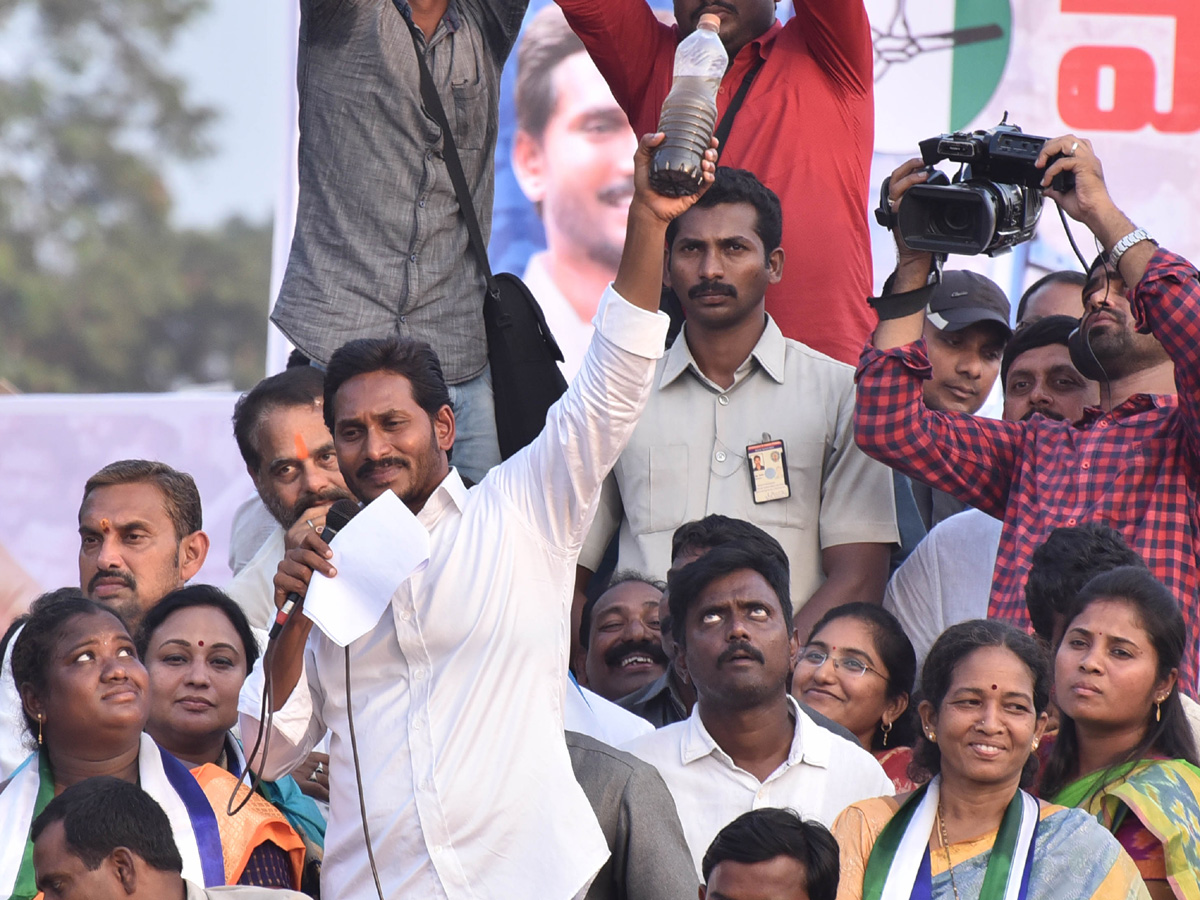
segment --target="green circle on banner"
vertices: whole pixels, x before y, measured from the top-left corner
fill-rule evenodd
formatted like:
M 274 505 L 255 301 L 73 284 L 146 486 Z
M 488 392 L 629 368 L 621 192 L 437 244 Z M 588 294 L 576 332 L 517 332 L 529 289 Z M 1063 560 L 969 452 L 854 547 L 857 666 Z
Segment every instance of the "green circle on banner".
M 1012 12 L 1009 0 L 956 0 L 955 9 L 953 63 L 949 131 L 966 129 L 992 98 L 1003 77 L 1011 44 Z

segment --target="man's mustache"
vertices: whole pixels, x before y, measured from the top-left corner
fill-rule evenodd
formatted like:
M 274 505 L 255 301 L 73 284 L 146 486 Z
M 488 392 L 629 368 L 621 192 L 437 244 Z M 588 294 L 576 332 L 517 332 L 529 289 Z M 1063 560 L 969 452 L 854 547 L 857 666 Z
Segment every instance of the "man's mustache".
M 1029 421 L 1035 413 L 1039 413 L 1049 419 L 1057 421 L 1066 421 L 1066 416 L 1054 410 L 1039 408 L 1031 408 L 1025 415 L 1021 417 L 1021 421 Z
M 732 660 L 735 655 L 741 654 L 750 657 L 761 664 L 765 664 L 765 657 L 762 652 L 748 642 L 738 642 L 730 646 L 724 651 L 720 655 L 717 660 L 717 666 L 719 667 Z
M 609 667 L 617 666 L 625 658 L 631 655 L 644 655 L 651 659 L 655 664 L 664 666 L 669 662 L 659 642 L 647 640 L 638 640 L 636 641 L 626 641 L 612 647 L 605 653 L 604 660 Z
M 689 299 L 696 299 L 701 296 L 708 295 L 721 295 L 737 298 L 737 289 L 732 285 L 724 282 L 716 281 L 703 281 L 688 290 Z
M 86 591 L 91 594 L 94 590 L 98 582 L 102 579 L 116 579 L 122 582 L 125 586 L 131 590 L 136 590 L 136 582 L 131 572 L 121 570 L 105 569 L 97 572 L 90 580 Z
M 364 478 L 373 473 L 376 469 L 392 467 L 407 467 L 408 463 L 402 459 L 397 457 L 390 457 L 377 460 L 368 460 L 356 471 L 355 476 L 358 478 Z

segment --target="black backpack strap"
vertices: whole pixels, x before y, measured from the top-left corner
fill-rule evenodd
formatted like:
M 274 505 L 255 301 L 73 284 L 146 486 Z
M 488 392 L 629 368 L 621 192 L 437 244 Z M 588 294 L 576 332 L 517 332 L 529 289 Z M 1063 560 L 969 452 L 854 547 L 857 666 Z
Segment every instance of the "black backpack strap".
M 719 142 L 719 152 L 723 151 L 725 145 L 732 127 L 734 119 L 746 96 L 752 83 L 765 61 L 760 55 L 751 65 L 743 79 L 736 94 L 732 99 L 714 134 Z
M 424 107 L 441 129 L 443 137 L 443 158 L 467 228 L 472 248 L 484 273 L 489 295 L 498 298 L 499 290 L 492 272 L 479 223 L 447 117 L 426 61 L 416 27 L 409 17 L 402 12 L 397 1 L 397 8 L 410 30 L 420 71 L 420 92 Z

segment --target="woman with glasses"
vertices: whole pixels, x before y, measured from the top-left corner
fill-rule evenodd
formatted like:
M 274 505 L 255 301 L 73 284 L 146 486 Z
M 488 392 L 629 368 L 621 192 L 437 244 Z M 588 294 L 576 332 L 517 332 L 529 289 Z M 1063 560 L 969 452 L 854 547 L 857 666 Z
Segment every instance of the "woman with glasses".
M 800 654 L 793 679 L 793 692 L 797 699 L 850 730 L 864 747 L 875 755 L 899 792 L 915 788 L 907 773 L 917 732 L 916 719 L 909 702 L 916 671 L 915 650 L 895 617 L 880 606 L 866 603 L 853 603 L 833 608 L 817 622 Z
M 1114 837 L 1084 811 L 1040 802 L 1021 787 L 1031 784 L 1036 767 L 1035 751 L 1046 727 L 1051 680 L 1044 650 L 1032 637 L 998 621 L 974 620 L 949 627 L 933 645 L 922 669 L 920 715 L 923 733 L 914 752 L 914 771 L 928 782 L 909 795 L 860 801 L 841 812 L 832 829 L 840 847 L 841 865 L 838 900 L 888 900 L 892 898 L 944 900 L 1148 900 L 1149 894 L 1134 864 Z

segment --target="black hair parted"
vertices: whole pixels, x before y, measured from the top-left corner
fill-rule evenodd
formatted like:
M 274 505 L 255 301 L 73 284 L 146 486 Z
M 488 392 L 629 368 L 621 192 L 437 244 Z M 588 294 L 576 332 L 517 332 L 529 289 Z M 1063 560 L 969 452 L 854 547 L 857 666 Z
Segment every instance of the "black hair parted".
M 62 821 L 67 849 L 76 855 L 89 871 L 93 871 L 119 847 L 127 848 L 155 870 L 182 874 L 183 864 L 168 817 L 159 804 L 137 785 L 109 776 L 98 776 L 76 783 L 51 800 L 32 824 L 31 840 L 36 842 L 44 831 L 55 822 Z
M 819 619 L 808 636 L 806 643 L 811 643 L 821 630 L 831 622 L 844 618 L 851 618 L 863 623 L 871 633 L 876 652 L 888 673 L 885 696 L 889 701 L 903 695 L 911 700 L 904 712 L 897 718 L 888 734 L 889 744 L 894 747 L 913 745 L 919 733 L 919 726 L 915 710 L 916 703 L 911 702 L 917 667 L 915 650 L 900 622 L 891 612 L 876 604 L 864 602 L 854 602 L 831 608 Z M 884 732 L 877 726 L 872 738 L 871 750 L 883 750 Z
M 922 700 L 929 702 L 935 710 L 940 710 L 953 682 L 955 671 L 960 663 L 978 650 L 995 647 L 1006 649 L 1015 655 L 1029 671 L 1032 680 L 1034 711 L 1039 717 L 1048 708 L 1052 682 L 1049 661 L 1043 645 L 1033 637 L 1003 622 L 979 619 L 966 621 L 950 626 L 935 641 L 926 658 L 922 670 L 920 684 Z M 927 781 L 940 772 L 941 756 L 938 746 L 921 733 L 915 746 L 910 771 L 914 781 Z M 1021 785 L 1025 787 L 1032 785 L 1038 766 L 1037 756 L 1031 752 L 1023 770 Z
M 724 204 L 750 204 L 756 211 L 756 232 L 764 247 L 764 258 L 781 246 L 783 225 L 781 204 L 777 195 L 748 170 L 720 166 L 716 169 L 714 181 L 692 208 L 707 209 Z M 679 228 L 680 217 L 670 221 L 667 230 L 667 247 L 672 247 Z
M 107 614 L 113 617 L 128 631 L 128 625 L 120 614 L 108 607 L 88 598 L 77 588 L 65 587 L 39 596 L 32 604 L 21 629 L 13 641 L 11 663 L 14 682 L 19 692 L 27 684 L 40 697 L 44 697 L 48 686 L 47 672 L 53 659 L 53 649 L 65 625 L 77 615 Z M 38 722 L 22 707 L 29 745 L 35 747 Z
M 251 671 L 259 656 L 259 648 L 252 629 L 244 612 L 238 604 L 223 591 L 213 585 L 197 584 L 183 587 L 169 593 L 146 613 L 135 637 L 135 643 L 139 657 L 145 660 L 153 635 L 172 614 L 184 609 L 202 607 L 214 608 L 224 614 L 237 633 L 243 645 L 243 657 L 247 675 Z
M 797 860 L 804 869 L 805 892 L 809 900 L 835 900 L 840 876 L 839 848 L 831 833 L 822 825 L 814 821 L 805 821 L 792 809 L 762 808 L 742 814 L 721 829 L 705 852 L 702 862 L 702 875 L 708 883 L 714 870 L 724 861 L 753 864 L 784 856 Z
M 438 356 L 428 343 L 410 338 L 393 336 L 385 338 L 367 338 L 350 341 L 334 351 L 325 373 L 324 392 L 324 417 L 330 432 L 334 433 L 336 413 L 334 400 L 338 389 L 348 380 L 356 376 L 378 371 L 387 371 L 404 377 L 409 381 L 415 402 L 432 418 L 445 406 L 451 406 L 451 399 Z
M 764 578 L 778 598 L 788 632 L 793 629 L 793 608 L 790 598 L 789 573 L 786 562 L 781 562 L 770 547 L 756 542 L 715 547 L 696 560 L 678 569 L 671 570 L 668 576 L 668 598 L 673 639 L 680 648 L 686 646 L 687 612 L 703 592 L 713 581 L 740 570 L 753 570 Z
M 1186 628 L 1180 605 L 1170 590 L 1142 565 L 1114 568 L 1097 575 L 1086 583 L 1072 603 L 1067 613 L 1066 630 L 1083 611 L 1099 601 L 1112 600 L 1132 607 L 1156 654 L 1156 679 L 1165 680 L 1173 670 L 1178 674 L 1186 648 Z M 1157 709 L 1152 703 L 1145 711 L 1145 730 L 1142 738 L 1134 748 L 1110 766 L 1110 772 L 1128 762 L 1155 755 L 1171 759 L 1180 759 L 1200 767 L 1200 757 L 1180 696 L 1177 678 L 1175 684 Z M 1060 716 L 1060 726 L 1041 784 L 1042 796 L 1053 797 L 1068 783 L 1078 764 L 1079 738 L 1074 719 L 1064 712 Z M 1110 779 L 1102 778 L 1101 785 Z

